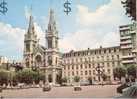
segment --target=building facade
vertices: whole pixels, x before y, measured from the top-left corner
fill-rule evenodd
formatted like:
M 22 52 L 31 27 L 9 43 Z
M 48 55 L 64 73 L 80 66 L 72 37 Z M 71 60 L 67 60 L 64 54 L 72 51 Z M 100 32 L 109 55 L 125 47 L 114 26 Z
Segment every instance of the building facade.
M 41 46 L 38 41 L 37 37 L 37 33 L 35 32 L 35 28 L 32 15 L 30 17 L 28 30 L 26 34 L 25 33 L 24 46 L 24 63 L 25 67 L 30 68 L 38 68 L 43 71 L 45 72 L 46 78 L 48 82 L 51 82 L 55 84 L 62 79 L 60 78 L 62 77 L 66 77 L 68 81 L 68 83 L 72 83 L 75 81 L 73 80 L 75 76 L 79 76 L 81 82 L 87 82 L 89 77 L 93 77 L 92 78 L 94 82 L 98 81 L 102 81 L 102 79 L 101 75 L 105 74 L 106 75 L 107 75 L 109 81 L 113 81 L 114 79 L 113 74 L 113 70 L 114 68 L 122 65 L 137 64 L 137 42 L 136 27 L 134 24 L 128 25 L 120 26 L 120 44 L 119 46 L 109 47 L 105 48 L 101 47 L 97 49 L 91 49 L 89 48 L 86 50 L 75 51 L 73 50 L 67 53 L 62 53 L 62 55 L 59 51 L 58 40 L 58 33 L 54 16 L 54 13 L 52 9 L 50 9 L 49 21 L 47 30 L 46 31 L 46 36 L 45 38 L 46 44 L 45 46 Z
M 56 27 L 56 23 L 54 17 L 54 13 L 52 9 L 50 9 L 49 19 L 48 28 L 45 35 L 46 35 L 45 42 L 46 40 L 46 44 L 45 46 L 41 46 L 38 41 L 37 37 L 37 33 L 36 33 L 34 24 L 32 14 L 30 17 L 28 30 L 26 34 L 25 33 L 24 46 L 24 64 L 26 68 L 39 69 L 46 73 L 46 79 L 48 82 L 52 82 L 54 84 L 58 83 L 61 77 L 62 72 L 60 60 L 60 54 L 58 46 L 58 32 Z
M 137 41 L 136 28 L 136 24 L 128 24 L 130 25 L 126 25 L 120 26 L 120 44 L 122 56 L 122 61 L 121 61 L 123 65 L 133 65 L 137 64 Z
M 97 67 L 100 67 L 101 71 L 108 76 L 111 81 L 113 81 L 114 80 L 113 75 L 113 68 L 121 65 L 121 60 L 120 56 L 121 56 L 120 48 L 119 46 L 115 46 L 115 47 L 104 48 L 100 47 L 99 49 L 89 49 L 81 51 L 72 51 L 68 53 L 64 53 L 63 56 L 63 64 L 65 64 L 63 70 L 63 77 L 67 77 L 68 78 L 70 83 L 74 81 L 73 80 L 75 76 L 79 76 L 82 83 L 83 82 L 87 82 L 89 77 L 92 77 L 93 79 L 93 81 L 101 81 L 98 75 Z
M 3 56 L 0 56 L 0 65 L 7 63 L 8 63 L 8 58 Z

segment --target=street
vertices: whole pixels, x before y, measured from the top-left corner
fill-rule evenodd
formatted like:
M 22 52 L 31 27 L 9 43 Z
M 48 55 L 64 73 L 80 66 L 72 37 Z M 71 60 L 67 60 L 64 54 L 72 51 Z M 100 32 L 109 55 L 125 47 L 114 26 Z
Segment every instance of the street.
M 82 91 L 74 91 L 73 87 L 54 87 L 50 90 L 52 91 L 47 92 L 43 92 L 42 89 L 43 88 L 32 88 L 28 89 L 8 90 L 3 90 L 2 95 L 5 98 L 20 98 L 18 97 L 25 98 L 45 98 L 43 97 L 48 98 L 68 98 L 66 97 L 71 98 L 112 98 L 118 96 L 117 92 L 116 94 L 116 89 L 118 85 L 107 85 L 103 86 L 99 85 L 97 86 L 82 86 Z

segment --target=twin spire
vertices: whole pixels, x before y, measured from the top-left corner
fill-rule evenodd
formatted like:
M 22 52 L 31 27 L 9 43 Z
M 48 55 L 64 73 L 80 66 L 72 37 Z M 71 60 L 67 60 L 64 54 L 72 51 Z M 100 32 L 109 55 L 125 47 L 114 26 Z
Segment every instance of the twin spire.
M 49 21 L 48 26 L 48 31 L 52 31 L 56 30 L 56 22 L 54 17 L 54 13 L 53 9 L 50 9 Z M 35 28 L 32 14 L 30 14 L 29 22 L 28 33 L 33 34 L 35 33 Z

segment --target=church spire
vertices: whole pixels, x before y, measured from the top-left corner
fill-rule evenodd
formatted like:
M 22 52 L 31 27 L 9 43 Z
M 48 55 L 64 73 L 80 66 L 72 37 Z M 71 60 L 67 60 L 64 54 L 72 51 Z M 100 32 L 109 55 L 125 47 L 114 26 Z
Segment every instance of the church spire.
M 56 29 L 56 23 L 53 9 L 50 9 L 50 11 L 49 15 L 50 13 L 49 17 L 48 30 L 49 31 L 54 32 Z
M 34 29 L 34 25 L 32 13 L 32 6 L 31 8 L 30 14 L 29 21 L 28 33 L 33 34 L 31 33 L 35 33 Z

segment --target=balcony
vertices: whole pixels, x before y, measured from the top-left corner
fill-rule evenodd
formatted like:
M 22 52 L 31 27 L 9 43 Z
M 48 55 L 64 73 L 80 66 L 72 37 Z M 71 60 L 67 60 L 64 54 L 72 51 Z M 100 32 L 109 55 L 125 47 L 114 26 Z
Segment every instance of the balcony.
M 129 33 L 134 34 L 137 32 L 134 30 L 133 30 Z
M 123 60 L 122 63 L 125 64 L 136 63 L 135 60 Z
M 127 56 L 122 56 L 122 59 L 128 59 L 135 58 L 135 56 L 133 55 L 125 55 Z
M 126 30 L 130 30 L 130 27 L 128 26 L 126 26 L 121 28 L 120 27 L 120 31 Z
M 132 41 L 130 40 L 126 40 L 128 41 L 121 41 L 120 43 L 121 45 L 128 44 L 132 44 Z
M 132 49 L 134 47 L 131 45 L 127 45 L 129 46 L 124 45 L 126 46 L 122 45 L 121 44 L 121 49 Z
M 131 39 L 131 36 L 125 36 L 123 37 L 119 38 L 122 40 Z

